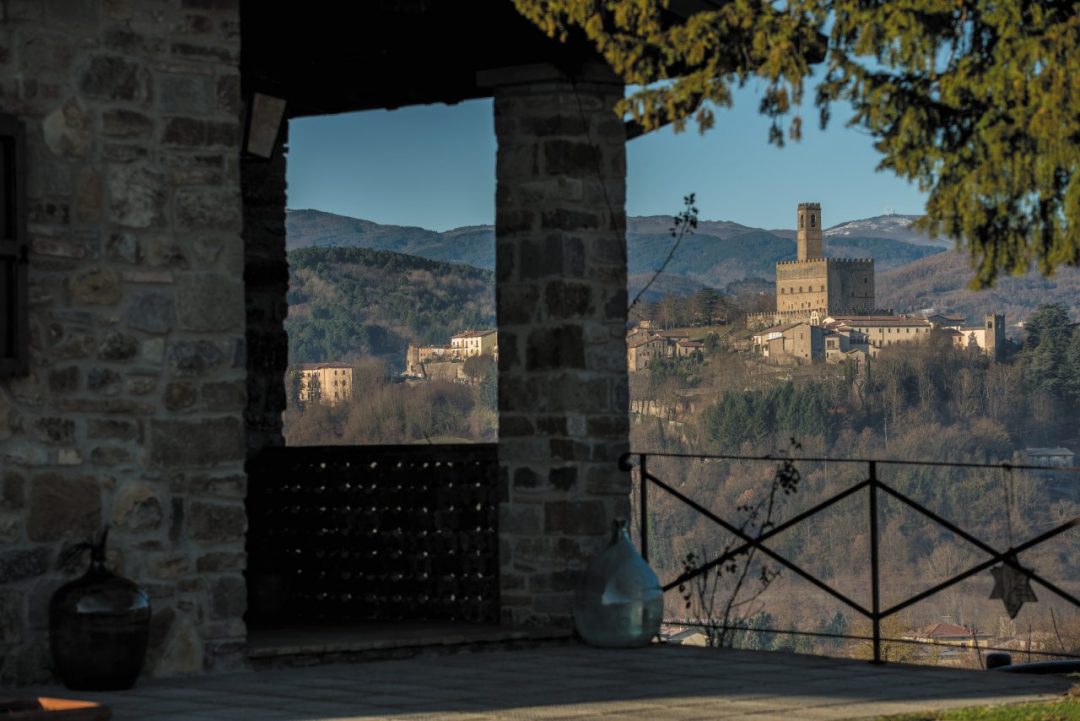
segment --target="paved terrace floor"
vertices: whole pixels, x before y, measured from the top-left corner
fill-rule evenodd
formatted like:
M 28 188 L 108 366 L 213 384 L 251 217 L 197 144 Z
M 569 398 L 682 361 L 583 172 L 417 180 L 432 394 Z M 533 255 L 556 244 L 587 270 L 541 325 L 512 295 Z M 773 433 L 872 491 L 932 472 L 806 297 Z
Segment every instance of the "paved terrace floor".
M 351 720 L 450 721 L 639 719 L 653 721 L 694 721 L 699 719 L 812 720 L 864 718 L 882 715 L 976 705 L 1008 704 L 1060 696 L 1071 684 L 1067 678 L 899 665 L 874 666 L 865 662 L 785 654 L 658 645 L 637 650 L 602 650 L 572 646 L 420 656 L 404 659 L 314 666 L 141 683 L 128 692 L 95 694 L 46 689 L 24 690 L 30 693 L 97 700 L 112 707 L 114 720 L 201 721 L 232 719 L 276 721 Z

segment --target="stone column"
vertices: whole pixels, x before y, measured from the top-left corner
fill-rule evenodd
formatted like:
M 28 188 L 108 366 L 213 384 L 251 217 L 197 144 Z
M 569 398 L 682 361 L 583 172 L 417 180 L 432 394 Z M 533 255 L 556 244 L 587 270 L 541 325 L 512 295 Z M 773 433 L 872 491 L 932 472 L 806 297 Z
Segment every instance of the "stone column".
M 499 457 L 502 492 L 500 547 L 502 622 L 509 624 L 569 625 L 574 585 L 586 561 L 607 539 L 612 518 L 629 514 L 629 477 L 616 468 L 619 455 L 628 450 L 628 384 L 625 341 L 627 312 L 625 220 L 625 130 L 612 108 L 623 94 L 623 85 L 603 66 L 590 66 L 573 78 L 544 65 L 488 72 L 481 80 L 495 86 L 495 119 L 497 140 L 496 295 L 499 338 Z
M 288 309 L 286 298 L 289 281 L 286 247 L 285 209 L 286 203 L 286 154 L 287 126 L 284 122 L 278 141 L 279 145 L 271 159 L 243 157 L 240 164 L 244 212 L 243 236 L 245 265 L 247 400 L 245 419 L 248 459 L 252 458 L 264 447 L 284 445 L 281 415 L 286 406 L 284 379 L 288 362 L 288 339 L 284 324 Z

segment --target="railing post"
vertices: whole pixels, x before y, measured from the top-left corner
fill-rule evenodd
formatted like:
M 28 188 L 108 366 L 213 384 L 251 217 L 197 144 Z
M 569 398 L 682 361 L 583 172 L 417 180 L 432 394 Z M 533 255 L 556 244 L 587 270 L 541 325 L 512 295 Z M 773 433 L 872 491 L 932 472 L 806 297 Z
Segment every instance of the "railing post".
M 646 454 L 641 454 L 640 459 L 640 541 L 642 558 L 647 562 L 649 561 L 648 538 L 648 484 L 647 475 Z
M 877 489 L 878 483 L 875 461 L 869 461 L 869 513 L 871 568 L 872 616 L 873 653 L 873 663 L 882 664 L 881 651 L 879 565 Z

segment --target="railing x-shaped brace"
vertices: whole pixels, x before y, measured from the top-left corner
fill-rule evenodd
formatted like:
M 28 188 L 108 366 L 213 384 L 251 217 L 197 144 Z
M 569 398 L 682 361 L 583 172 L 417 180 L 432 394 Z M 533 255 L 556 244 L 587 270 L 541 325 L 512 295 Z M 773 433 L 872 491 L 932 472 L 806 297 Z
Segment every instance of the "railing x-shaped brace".
M 910 498 L 877 479 L 877 462 L 868 460 L 868 478 L 777 525 L 754 536 L 733 525 L 648 472 L 645 454 L 640 457 L 640 531 L 642 555 L 648 562 L 648 483 L 652 483 L 743 541 L 741 545 L 692 570 L 685 572 L 673 581 L 663 586 L 664 593 L 714 568 L 755 548 L 870 620 L 873 628 L 873 663 L 881 663 L 881 621 L 905 608 L 936 594 L 1000 562 L 1008 565 L 1079 608 L 1080 600 L 1033 571 L 1019 566 L 1015 555 L 1036 546 L 1080 524 L 1080 517 L 1076 517 L 1023 543 L 1001 552 Z M 888 494 L 990 555 L 989 559 L 883 610 L 880 606 L 880 575 L 877 519 L 878 490 Z M 866 488 L 869 493 L 871 583 L 871 609 L 866 608 L 791 561 L 764 545 L 765 541 Z M 627 471 L 631 467 L 630 454 L 626 454 L 619 463 Z

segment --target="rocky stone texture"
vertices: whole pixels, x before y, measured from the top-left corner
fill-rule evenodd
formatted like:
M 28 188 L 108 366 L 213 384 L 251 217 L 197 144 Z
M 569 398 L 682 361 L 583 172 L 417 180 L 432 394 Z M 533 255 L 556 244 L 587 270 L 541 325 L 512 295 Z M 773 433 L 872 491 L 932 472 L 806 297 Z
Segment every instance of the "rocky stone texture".
M 286 254 L 285 208 L 286 190 L 284 153 L 279 153 L 269 160 L 244 158 L 241 162 L 241 175 L 244 203 L 245 286 L 247 314 L 247 385 L 248 403 L 246 413 L 248 456 L 265 447 L 284 445 L 281 415 L 286 406 L 284 376 L 288 361 L 288 338 L 283 326 L 287 313 L 288 268 Z M 281 143 L 285 142 L 288 129 L 283 127 Z
M 161 675 L 229 665 L 223 654 L 241 658 L 244 629 L 244 487 L 245 326 L 240 162 L 239 2 L 170 0 L 20 0 L 0 14 L 0 86 L 4 112 L 17 114 L 26 125 L 29 177 L 32 370 L 26 378 L 0 379 L 0 683 L 23 683 L 49 679 L 46 607 L 51 592 L 83 564 L 57 566 L 62 549 L 111 523 L 111 561 L 116 570 L 143 584 L 152 595 L 156 619 L 147 673 Z
M 607 539 L 612 518 L 629 514 L 629 478 L 615 465 L 619 455 L 628 450 L 628 391 L 624 331 L 627 315 L 625 221 L 625 133 L 612 108 L 623 92 L 622 85 L 595 68 L 573 83 L 552 71 L 548 81 L 537 81 L 534 73 L 519 85 L 510 71 L 496 81 L 495 114 L 497 140 L 496 295 L 499 335 L 499 458 L 503 500 L 500 516 L 501 601 L 503 622 L 568 625 L 576 574 Z

